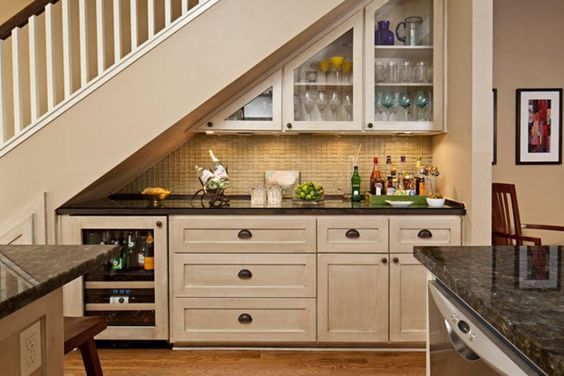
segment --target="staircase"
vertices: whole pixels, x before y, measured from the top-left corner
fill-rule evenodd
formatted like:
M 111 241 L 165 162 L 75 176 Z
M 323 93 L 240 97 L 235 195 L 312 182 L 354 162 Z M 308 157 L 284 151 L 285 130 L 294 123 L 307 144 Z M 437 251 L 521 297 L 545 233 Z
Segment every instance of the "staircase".
M 55 243 L 55 209 L 111 171 L 118 180 L 132 172 L 114 169 L 151 144 L 150 152 L 133 161 L 136 169 L 148 168 L 150 160 L 173 150 L 179 143 L 190 138 L 190 126 L 202 117 L 320 33 L 362 2 L 358 0 L 199 0 L 36 0 L 27 18 L 14 23 L 12 28 L 0 26 L 0 228 L 8 226 L 6 219 L 44 193 L 47 218 L 47 242 Z

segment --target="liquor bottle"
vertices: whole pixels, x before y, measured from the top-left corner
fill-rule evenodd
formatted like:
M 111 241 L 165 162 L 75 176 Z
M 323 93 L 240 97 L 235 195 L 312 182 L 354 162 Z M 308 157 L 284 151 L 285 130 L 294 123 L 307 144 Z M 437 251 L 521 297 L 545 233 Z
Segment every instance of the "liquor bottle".
M 397 189 L 396 188 L 394 181 L 394 176 L 388 176 L 387 181 L 386 191 L 386 195 L 391 195 L 389 196 L 395 195 Z
M 147 235 L 144 259 L 144 266 L 143 266 L 145 270 L 154 270 L 154 240 L 151 232 L 150 231 Z
M 211 149 L 208 151 L 211 159 L 214 163 L 215 167 L 213 174 L 215 177 L 220 178 L 227 178 L 228 176 L 227 169 L 214 154 L 212 150 Z
M 417 160 L 416 165 L 415 186 L 415 194 L 418 195 L 424 195 L 425 193 L 424 181 L 422 171 L 421 161 L 421 157 L 418 157 Z M 423 194 L 422 192 L 423 189 Z
M 146 239 L 147 238 L 141 236 L 137 238 L 140 240 L 141 246 L 137 246 L 137 263 L 138 268 L 143 269 L 144 269 L 145 259 L 146 249 L 145 249 L 147 244 Z
M 373 162 L 374 164 L 373 169 L 370 180 L 370 190 L 371 194 L 376 195 L 380 195 L 384 194 L 385 185 L 378 167 L 378 157 L 374 157 Z
M 119 256 L 111 260 L 112 264 L 112 270 L 120 271 L 121 270 L 125 269 L 125 260 L 123 251 L 123 247 L 122 246 L 121 251 L 121 252 Z M 119 240 L 116 240 L 114 244 L 117 246 L 121 246 Z
M 138 268 L 137 257 L 135 250 L 135 242 L 133 234 L 130 231 L 127 236 L 127 243 L 125 255 L 126 255 L 126 262 L 125 262 L 127 271 L 128 270 L 134 270 Z
M 358 166 L 354 166 L 354 169 L 353 174 L 351 179 L 352 191 L 352 201 L 355 202 L 360 202 L 362 198 L 360 188 L 361 190 L 361 179 L 358 170 Z
M 202 167 L 196 165 L 195 168 L 197 172 L 199 180 L 203 186 L 207 186 L 206 185 L 209 180 L 210 179 L 214 177 L 214 174 L 210 171 L 209 170 Z

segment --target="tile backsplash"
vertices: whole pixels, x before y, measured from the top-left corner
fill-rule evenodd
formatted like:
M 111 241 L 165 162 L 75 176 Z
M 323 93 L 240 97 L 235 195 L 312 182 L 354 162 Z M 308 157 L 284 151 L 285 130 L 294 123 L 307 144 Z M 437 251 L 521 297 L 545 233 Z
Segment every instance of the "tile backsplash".
M 421 157 L 425 164 L 432 156 L 432 139 L 428 136 L 376 136 L 364 135 L 356 136 L 314 135 L 267 136 L 215 135 L 199 134 L 173 152 L 122 188 L 119 193 L 138 193 L 148 186 L 159 186 L 169 189 L 174 193 L 194 193 L 200 186 L 194 166 L 213 167 L 207 151 L 211 149 L 229 169 L 230 183 L 227 194 L 249 194 L 252 187 L 263 183 L 265 170 L 299 170 L 301 174 L 301 182 L 313 181 L 324 186 L 327 194 L 339 193 L 339 188 L 349 190 L 352 167 L 350 156 L 356 154 L 360 144 L 359 170 L 362 180 L 362 190 L 368 189 L 373 157 L 378 155 L 380 168 L 385 172 L 385 155 L 391 155 L 394 163 L 397 167 L 401 154 L 406 156 L 408 170 L 414 170 L 417 157 Z

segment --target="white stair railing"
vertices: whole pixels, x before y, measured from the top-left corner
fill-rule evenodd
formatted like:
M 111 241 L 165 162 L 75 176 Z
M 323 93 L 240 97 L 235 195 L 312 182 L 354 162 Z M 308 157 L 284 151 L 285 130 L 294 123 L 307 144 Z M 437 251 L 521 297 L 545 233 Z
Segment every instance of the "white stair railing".
M 169 35 L 219 0 L 45 0 L 43 9 L 34 9 L 27 19 L 11 20 L 16 26 L 6 32 L 6 24 L 0 26 L 3 33 L 0 37 L 0 158 L 40 128 L 44 126 L 69 107 L 77 97 L 86 95 L 104 82 L 106 77 L 112 75 L 137 59 Z

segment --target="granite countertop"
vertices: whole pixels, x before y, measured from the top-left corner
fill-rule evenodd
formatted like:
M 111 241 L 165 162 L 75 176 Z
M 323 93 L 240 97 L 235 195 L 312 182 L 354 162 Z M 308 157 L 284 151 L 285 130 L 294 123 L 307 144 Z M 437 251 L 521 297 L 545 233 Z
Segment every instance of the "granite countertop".
M 0 246 L 0 292 L 0 319 L 31 303 L 41 297 L 53 291 L 76 278 L 96 268 L 119 253 L 119 247 L 103 245 L 90 245 L 86 246 L 76 245 L 63 246 L 43 245 L 11 245 L 9 246 Z
M 353 215 L 357 214 L 398 215 L 465 215 L 466 211 L 462 203 L 450 201 L 442 208 L 430 208 L 425 205 L 412 205 L 406 208 L 395 208 L 386 204 L 372 205 L 365 201 L 358 203 L 353 203 L 349 200 L 345 201 L 336 197 L 326 198 L 322 206 L 298 206 L 290 199 L 284 199 L 281 207 L 252 207 L 249 196 L 235 196 L 231 198 L 229 207 L 216 208 L 202 207 L 200 200 L 192 200 L 190 195 L 181 195 L 171 196 L 157 207 L 149 207 L 149 201 L 142 199 L 140 195 L 115 195 L 108 198 L 65 205 L 56 210 L 58 214 L 82 215 L 166 215 L 177 214 L 200 215 L 301 215 Z
M 496 246 L 494 247 L 415 247 L 414 255 L 424 265 L 449 289 L 487 321 L 493 327 L 548 375 L 564 375 L 564 246 L 552 246 L 534 247 Z

